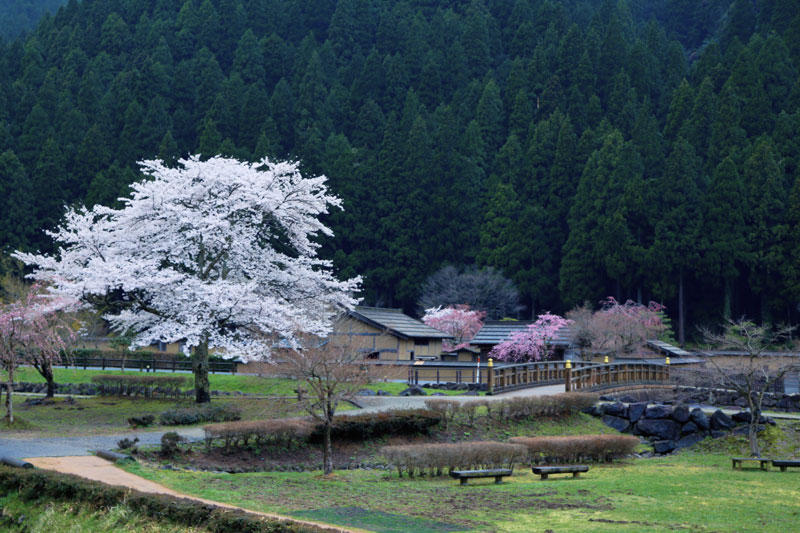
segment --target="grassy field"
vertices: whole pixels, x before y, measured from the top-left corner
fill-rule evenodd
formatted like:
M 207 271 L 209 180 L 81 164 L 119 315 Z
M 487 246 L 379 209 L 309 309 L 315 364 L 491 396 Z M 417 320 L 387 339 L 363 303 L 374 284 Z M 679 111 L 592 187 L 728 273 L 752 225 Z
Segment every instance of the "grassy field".
M 473 481 L 464 488 L 450 478 L 402 479 L 385 471 L 344 470 L 324 478 L 319 472 L 287 473 L 220 474 L 162 470 L 139 465 L 128 466 L 128 470 L 182 492 L 258 510 L 276 512 L 384 532 L 409 530 L 422 531 L 565 531 L 586 532 L 649 531 L 784 532 L 795 531 L 800 520 L 800 472 L 732 471 L 728 455 L 689 453 L 661 458 L 639 459 L 618 464 L 594 466 L 583 478 L 542 480 L 521 467 L 507 482 L 498 486 L 486 481 Z
M 223 374 L 209 374 L 211 389 L 222 392 L 240 392 L 250 394 L 277 396 L 294 396 L 297 385 L 295 380 L 283 378 L 262 377 L 251 375 Z M 121 374 L 142 374 L 137 370 L 129 370 L 124 372 L 119 370 L 88 370 L 68 368 L 56 368 L 54 371 L 56 383 L 89 383 L 94 375 Z M 44 380 L 36 370 L 30 367 L 23 367 L 18 369 L 14 381 L 21 382 L 44 383 Z M 382 390 L 394 395 L 398 394 L 409 386 L 405 383 L 391 382 L 377 382 L 364 387 L 377 391 Z M 191 387 L 191 373 L 177 374 L 169 372 L 156 372 L 149 375 L 187 375 L 187 388 Z M 6 380 L 6 373 L 0 370 L 0 381 Z M 439 391 L 448 394 L 457 394 L 461 391 Z
M 157 424 L 159 416 L 163 411 L 179 407 L 189 407 L 196 405 L 190 400 L 155 400 L 103 397 L 80 398 L 70 402 L 63 398 L 56 398 L 51 405 L 25 406 L 22 396 L 16 395 L 15 400 L 15 425 L 10 428 L 0 425 L 4 436 L 10 437 L 96 435 L 119 433 L 131 430 L 126 418 L 151 414 L 155 416 Z M 242 410 L 242 419 L 249 420 L 305 415 L 298 409 L 295 401 L 281 398 L 221 398 L 212 401 L 217 404 L 231 404 Z M 176 426 L 153 426 L 142 430 L 171 429 Z
M 98 511 L 87 510 L 76 503 L 40 503 L 20 500 L 17 494 L 0 495 L 0 531 L 12 533 L 46 533 L 61 532 L 78 533 L 119 532 L 171 533 L 204 532 L 208 530 L 174 525 L 166 522 L 143 518 L 124 506 L 118 506 Z

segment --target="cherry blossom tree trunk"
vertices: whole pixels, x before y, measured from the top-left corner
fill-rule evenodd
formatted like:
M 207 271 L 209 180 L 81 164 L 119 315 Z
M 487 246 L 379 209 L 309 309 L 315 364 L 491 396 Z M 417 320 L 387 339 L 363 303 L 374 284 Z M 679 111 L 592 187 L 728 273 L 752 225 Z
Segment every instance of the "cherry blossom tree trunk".
M 46 398 L 52 398 L 54 397 L 56 385 L 55 386 L 54 374 L 52 364 L 50 361 L 47 361 L 42 364 L 40 371 L 40 374 L 45 378 L 47 386 L 46 391 Z
M 332 452 L 331 431 L 332 421 L 326 420 L 324 424 L 323 466 L 324 474 L 327 475 L 333 473 L 333 463 Z
M 12 424 L 14 422 L 13 411 L 13 406 L 12 395 L 13 391 L 14 369 L 11 365 L 8 368 L 8 379 L 6 383 L 6 398 L 5 402 L 6 406 L 6 419 L 8 424 Z
M 192 368 L 194 376 L 195 392 L 195 399 L 196 403 L 206 403 L 210 402 L 210 386 L 208 374 L 209 359 L 208 354 L 208 343 L 207 339 L 198 344 L 193 351 L 192 360 Z

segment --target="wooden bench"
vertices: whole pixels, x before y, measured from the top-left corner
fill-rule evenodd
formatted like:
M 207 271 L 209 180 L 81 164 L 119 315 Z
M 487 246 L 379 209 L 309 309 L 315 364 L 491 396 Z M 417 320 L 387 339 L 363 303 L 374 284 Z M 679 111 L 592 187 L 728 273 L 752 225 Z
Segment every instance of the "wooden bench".
M 737 467 L 741 470 L 744 462 L 759 462 L 759 468 L 763 470 L 768 470 L 768 463 L 772 460 L 768 458 L 754 457 L 732 457 L 732 468 L 736 469 Z
M 583 472 L 588 472 L 590 466 L 584 465 L 563 465 L 559 466 L 532 466 L 532 472 L 541 476 L 541 480 L 546 480 L 550 474 L 565 473 L 572 473 L 574 478 L 579 477 L 579 474 Z
M 498 484 L 502 482 L 502 477 L 512 476 L 512 469 L 487 469 L 485 470 L 462 470 L 450 471 L 450 476 L 460 480 L 460 485 L 466 485 L 469 478 L 476 478 L 495 477 L 495 483 Z
M 772 460 L 772 466 L 780 468 L 781 472 L 785 472 L 787 468 L 792 467 L 800 467 L 800 460 Z

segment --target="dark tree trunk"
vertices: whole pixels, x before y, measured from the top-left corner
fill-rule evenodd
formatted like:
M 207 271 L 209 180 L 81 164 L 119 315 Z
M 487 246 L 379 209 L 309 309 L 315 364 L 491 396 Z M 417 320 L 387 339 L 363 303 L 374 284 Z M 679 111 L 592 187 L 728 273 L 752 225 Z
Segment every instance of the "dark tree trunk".
M 56 383 L 55 385 L 54 374 L 52 365 L 49 361 L 44 363 L 43 363 L 40 370 L 40 374 L 45 378 L 47 386 L 46 391 L 46 398 L 53 398 L 55 393 Z
M 8 370 L 8 379 L 6 385 L 6 398 L 5 402 L 6 406 L 6 420 L 9 425 L 14 422 L 13 409 L 13 405 L 12 396 L 13 390 L 14 370 L 12 366 Z
M 331 440 L 331 420 L 326 420 L 324 427 L 323 464 L 323 470 L 325 475 L 331 474 L 333 470 L 332 445 Z
M 726 321 L 731 319 L 732 313 L 732 284 L 730 279 L 725 279 L 724 286 L 723 314 L 723 316 Z
M 194 376 L 195 392 L 195 399 L 196 403 L 206 403 L 210 402 L 210 386 L 208 372 L 209 361 L 208 352 L 208 341 L 204 340 L 193 350 L 192 361 L 192 368 Z
M 682 269 L 679 274 L 678 306 L 678 342 L 682 347 L 685 343 L 685 313 L 684 290 L 684 277 Z

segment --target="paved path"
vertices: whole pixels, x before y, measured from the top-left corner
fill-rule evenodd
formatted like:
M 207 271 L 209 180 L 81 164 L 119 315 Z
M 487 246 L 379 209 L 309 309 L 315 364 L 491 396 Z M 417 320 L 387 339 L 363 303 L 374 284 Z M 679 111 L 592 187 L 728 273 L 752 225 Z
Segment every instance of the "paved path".
M 200 498 L 180 493 L 158 484 L 122 470 L 110 462 L 95 456 L 77 456 L 75 457 L 37 457 L 27 458 L 35 467 L 79 476 L 111 485 L 121 486 L 148 493 L 165 494 L 197 501 L 219 507 L 244 511 L 251 514 L 267 518 L 289 521 L 297 524 L 316 527 L 329 532 L 356 533 L 364 530 L 348 529 L 317 522 L 296 519 L 286 516 L 270 513 L 258 512 L 227 504 Z

